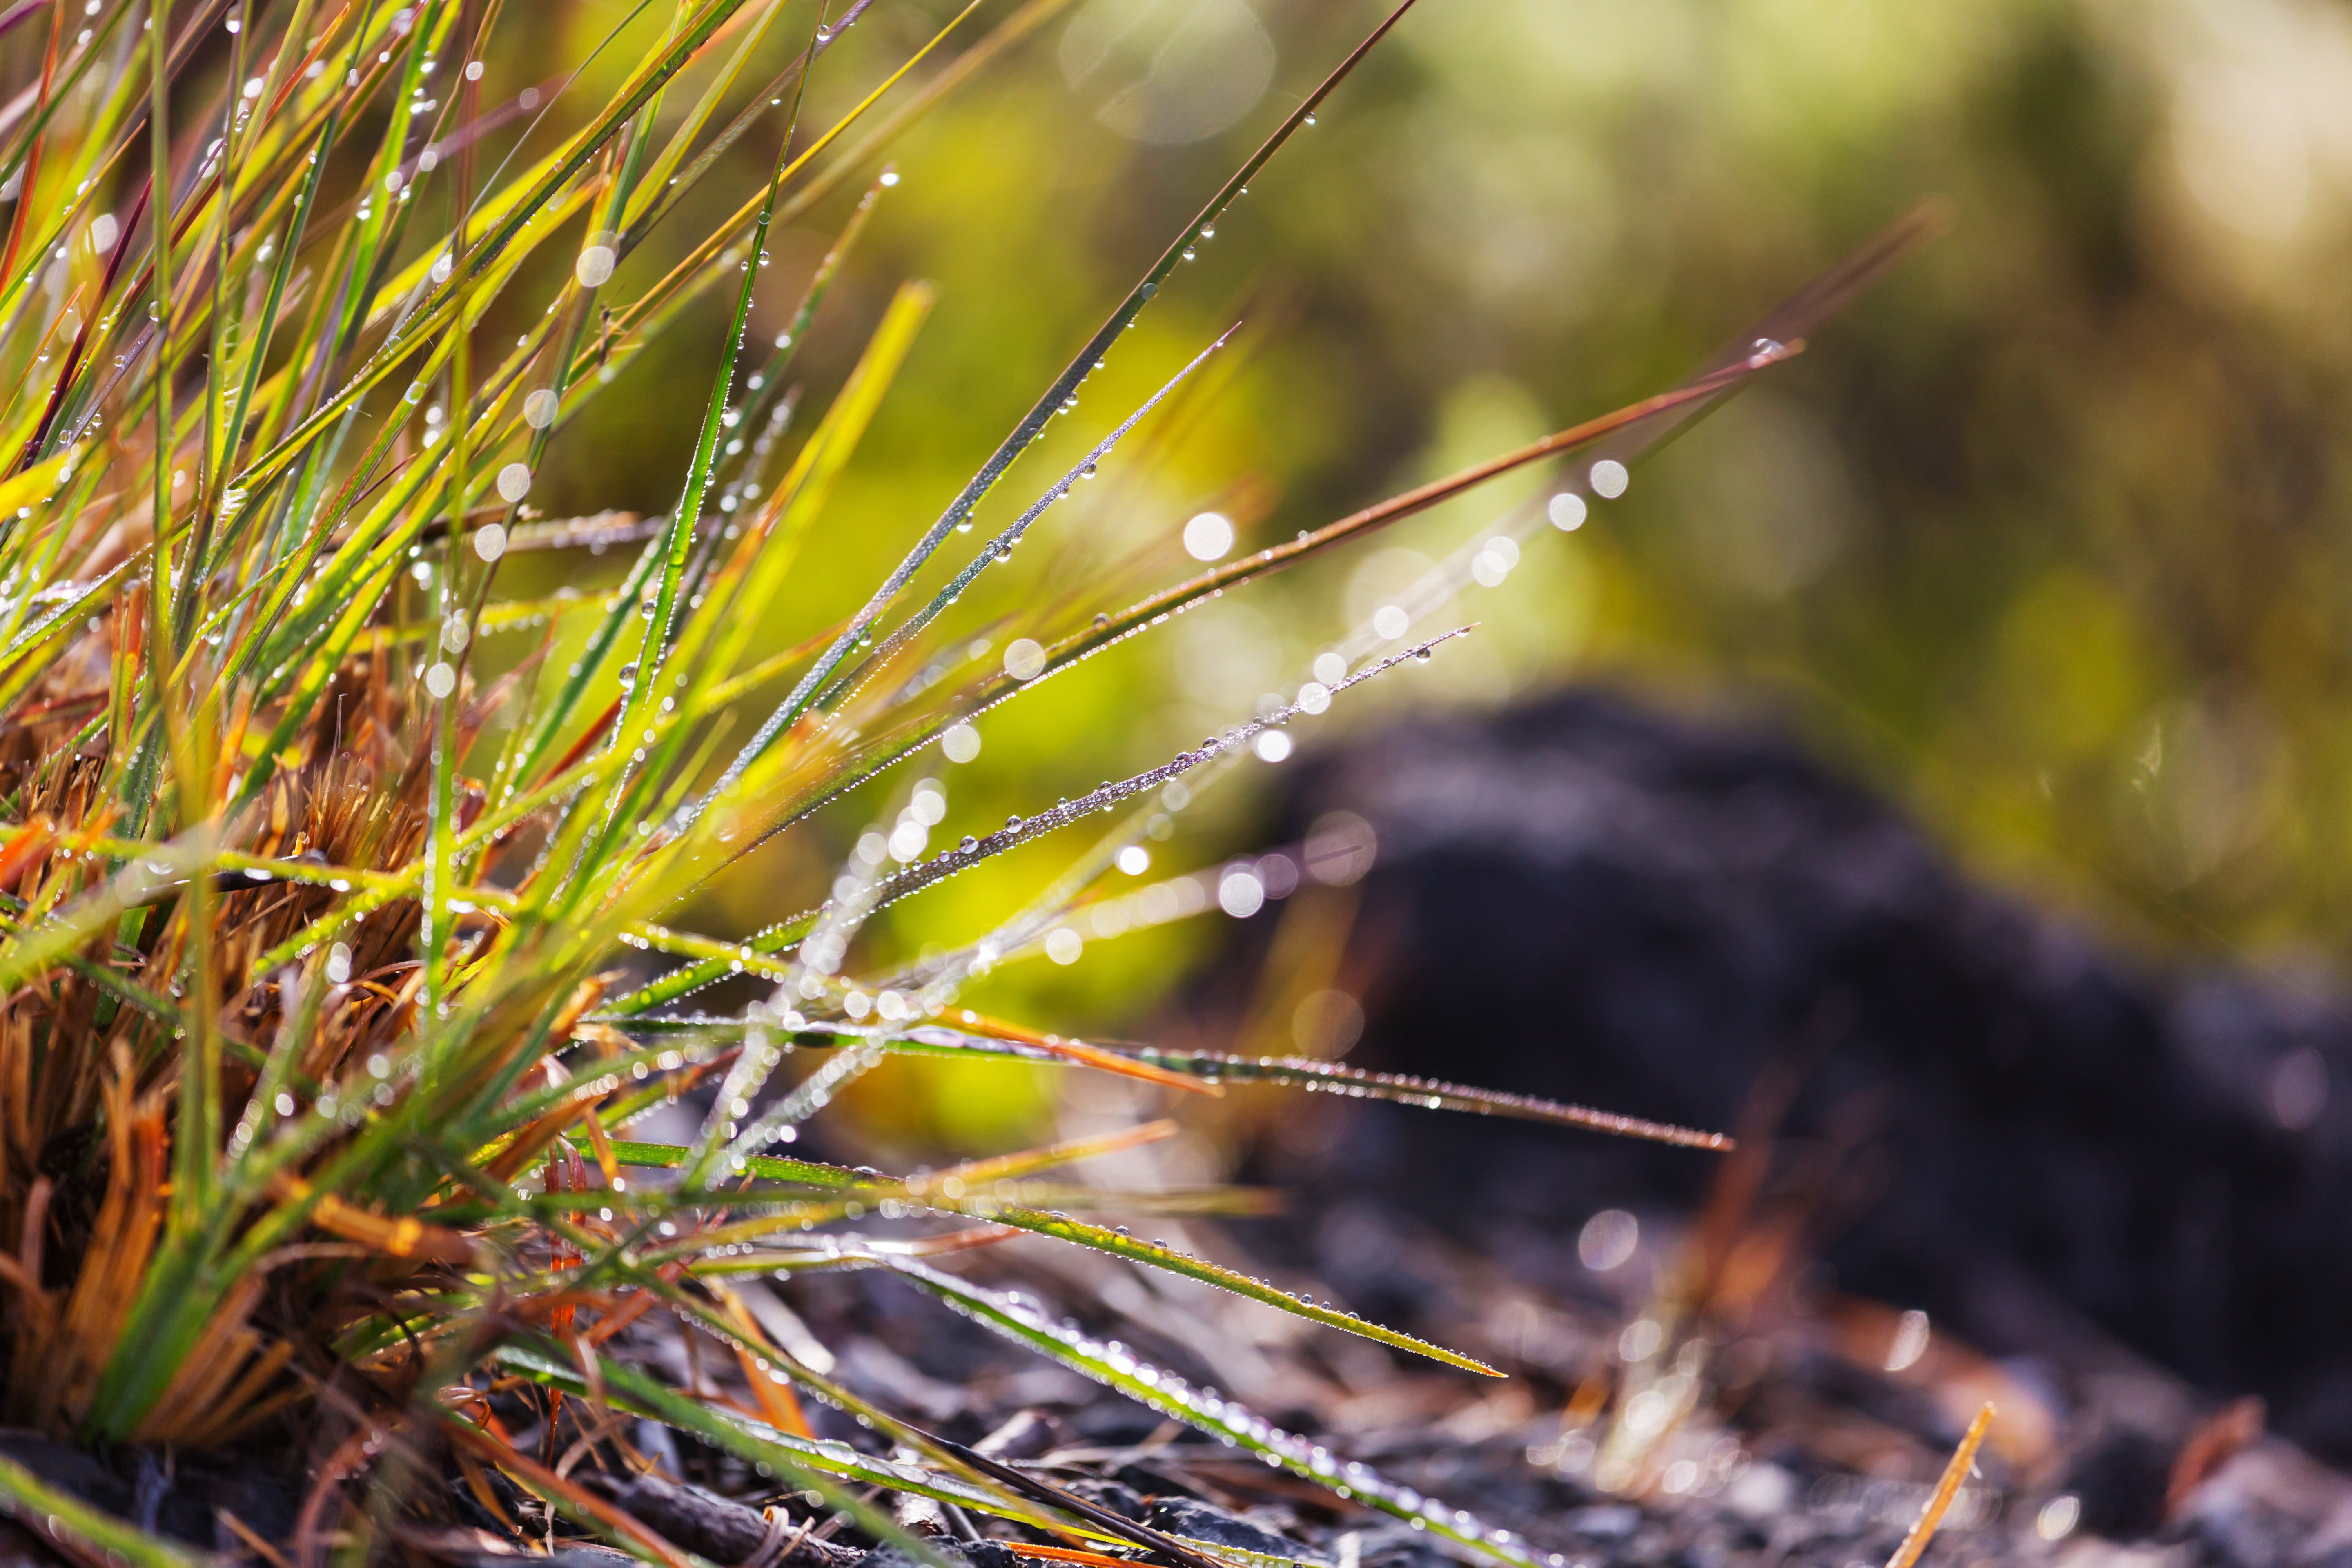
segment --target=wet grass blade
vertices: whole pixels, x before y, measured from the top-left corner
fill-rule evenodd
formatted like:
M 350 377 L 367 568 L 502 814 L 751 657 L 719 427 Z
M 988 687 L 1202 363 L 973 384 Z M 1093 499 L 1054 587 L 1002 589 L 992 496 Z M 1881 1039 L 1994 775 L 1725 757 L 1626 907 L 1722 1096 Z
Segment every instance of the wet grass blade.
M 1173 1051 L 1138 1046 L 1125 1053 L 1146 1064 L 1218 1084 L 1263 1083 L 1456 1111 L 1545 1122 L 1705 1151 L 1727 1152 L 1738 1146 L 1733 1137 L 1534 1097 L 1484 1089 L 1434 1079 L 1370 1071 L 1312 1058 L 1250 1058 L 1207 1051 Z
M 1467 1514 L 1386 1481 L 1363 1464 L 1340 1460 L 1328 1450 L 1281 1430 L 1249 1410 L 1212 1392 L 1192 1389 L 1181 1377 L 1149 1364 L 1117 1346 L 1094 1341 L 1073 1327 L 1054 1322 L 1020 1303 L 909 1259 L 878 1257 L 875 1261 L 936 1296 L 966 1317 L 1171 1418 L 1179 1420 L 1347 1499 L 1390 1515 L 1465 1548 L 1481 1558 L 1519 1568 L 1541 1568 L 1522 1541 L 1509 1532 L 1487 1527 Z
M 961 527 L 1016 459 L 1041 436 L 1051 418 L 1074 407 L 1077 391 L 1169 276 L 1244 187 L 1247 180 L 1268 162 L 1414 3 L 1403 0 L 1287 117 L 1189 223 L 968 482 L 850 620 L 843 633 L 765 723 L 729 771 L 739 778 L 769 743 L 808 708 L 856 647 L 952 531 Z

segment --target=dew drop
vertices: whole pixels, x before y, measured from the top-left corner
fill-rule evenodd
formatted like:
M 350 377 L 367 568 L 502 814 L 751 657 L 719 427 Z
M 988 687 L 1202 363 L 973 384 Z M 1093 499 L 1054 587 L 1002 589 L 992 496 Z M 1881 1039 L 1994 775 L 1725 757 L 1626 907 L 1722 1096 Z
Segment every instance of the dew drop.
M 1045 667 L 1045 652 L 1042 645 L 1034 639 L 1025 637 L 1015 640 L 1006 647 L 1003 657 L 1003 669 L 1016 680 L 1028 681 L 1042 674 Z

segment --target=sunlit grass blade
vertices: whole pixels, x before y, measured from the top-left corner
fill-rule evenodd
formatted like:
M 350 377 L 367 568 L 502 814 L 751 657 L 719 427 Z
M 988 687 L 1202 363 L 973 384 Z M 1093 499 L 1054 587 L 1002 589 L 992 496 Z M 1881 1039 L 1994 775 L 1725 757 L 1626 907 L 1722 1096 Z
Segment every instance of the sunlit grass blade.
M 795 721 L 949 536 L 964 522 L 1017 458 L 1042 435 L 1050 418 L 1073 407 L 1077 390 L 1203 234 L 1243 189 L 1248 178 L 1264 166 L 1411 6 L 1414 0 L 1403 0 L 1286 119 L 1186 226 L 1036 401 L 950 503 L 855 614 L 842 634 L 763 725 L 761 733 L 771 736 Z
M 1031 1308 L 912 1260 L 884 1258 L 876 1261 L 938 1297 L 964 1316 L 1163 1415 L 1184 1423 L 1347 1499 L 1436 1534 L 1484 1559 L 1519 1568 L 1541 1568 L 1524 1542 L 1509 1532 L 1485 1526 L 1472 1517 L 1404 1488 L 1394 1486 L 1361 1463 L 1342 1460 L 1325 1448 L 1281 1430 L 1248 1409 L 1211 1391 L 1193 1389 L 1177 1375 L 1144 1363 L 1122 1348 L 1096 1341 L 1072 1326 L 1054 1322 Z
M 1604 436 L 1717 395 L 1743 378 L 1782 361 L 1798 347 L 1775 343 L 1729 369 L 1704 375 L 1679 388 L 1575 426 L 1392 498 L 1285 543 L 1243 557 L 1160 592 L 1118 614 L 1100 613 L 1092 626 L 1047 647 L 1037 668 L 992 676 L 961 700 L 866 743 L 862 755 L 837 766 L 823 799 L 873 776 L 933 739 L 953 722 L 967 720 L 1110 646 L 1159 625 L 1214 595 L 1437 505 L 1515 468 L 1591 444 Z M 810 803 L 797 803 L 776 816 L 768 832 L 781 831 L 805 814 Z M 768 722 L 780 727 L 780 715 L 805 710 L 792 697 Z M 824 668 L 822 660 L 803 683 L 804 687 Z
M 884 637 L 866 658 L 845 673 L 817 700 L 830 707 L 845 701 L 873 672 L 887 663 L 969 588 L 989 564 L 1007 561 L 1028 530 L 1047 509 L 1068 496 L 1079 480 L 1091 476 L 1125 437 L 1230 340 L 1230 331 L 1211 343 L 1093 447 L 1038 500 L 1008 524 L 928 603 Z M 740 773 L 741 759 L 719 788 Z M 757 737 L 752 744 L 765 747 Z
M 1176 1051 L 1144 1046 L 1127 1048 L 1127 1054 L 1146 1064 L 1220 1084 L 1264 1083 L 1442 1110 L 1550 1123 L 1706 1151 L 1727 1152 L 1738 1145 L 1729 1135 L 1682 1127 L 1562 1102 L 1410 1076 L 1370 1071 L 1314 1058 L 1251 1058 L 1211 1051 Z M 1465 1021 L 1465 1030 L 1476 1028 L 1475 1021 Z

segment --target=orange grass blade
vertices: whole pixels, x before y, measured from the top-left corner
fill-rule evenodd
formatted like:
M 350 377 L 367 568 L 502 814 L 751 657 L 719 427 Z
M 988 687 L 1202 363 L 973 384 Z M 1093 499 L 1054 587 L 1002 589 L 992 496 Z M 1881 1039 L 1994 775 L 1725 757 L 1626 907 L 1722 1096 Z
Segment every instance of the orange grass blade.
M 959 1016 L 963 1026 L 974 1035 L 1024 1046 L 1076 1063 L 1128 1078 L 1181 1090 L 1214 1097 L 1222 1096 L 1223 1087 L 1164 1069 L 1083 1042 L 1045 1035 L 997 1018 L 966 1012 Z
M 1889 1561 L 1888 1568 L 1915 1568 L 1968 1476 L 1997 1411 L 1990 1401 L 1983 1405 L 1966 1432 L 1924 1510 Z
M 394 1257 L 465 1264 L 474 1259 L 473 1243 L 461 1233 L 404 1215 L 392 1220 L 362 1209 L 331 1194 L 320 1193 L 309 1183 L 289 1173 L 281 1173 L 272 1184 L 273 1193 L 285 1203 L 311 1205 L 310 1222 L 333 1235 Z
M 1000 1542 L 1016 1554 L 1053 1562 L 1086 1564 L 1092 1568 L 1136 1568 L 1133 1560 L 1114 1558 L 1099 1553 L 1071 1548 L 1047 1546 L 1030 1542 L 1008 1541 Z

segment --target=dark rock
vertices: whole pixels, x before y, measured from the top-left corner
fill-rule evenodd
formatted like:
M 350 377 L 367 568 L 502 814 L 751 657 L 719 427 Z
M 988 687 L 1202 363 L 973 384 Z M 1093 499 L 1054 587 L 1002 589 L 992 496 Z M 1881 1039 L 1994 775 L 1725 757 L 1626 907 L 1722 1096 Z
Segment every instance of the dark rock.
M 2153 1533 L 2162 1525 L 2174 1449 L 2147 1434 L 2124 1428 L 2108 1433 L 2093 1444 L 2070 1466 L 2063 1489 L 2079 1498 L 2081 1526 L 2098 1535 L 2113 1540 L 2132 1540 Z
M 2226 1568 L 2279 1568 L 2302 1557 L 2300 1549 L 2311 1533 L 2310 1525 L 2282 1509 L 2250 1495 L 2230 1498 L 2225 1503 L 2199 1510 L 2192 1519 L 2192 1536 L 2207 1548 L 2210 1556 Z
M 1090 1503 L 1128 1519 L 1140 1522 L 1146 1520 L 1148 1510 L 1144 1498 L 1133 1488 L 1114 1479 L 1081 1477 L 1068 1479 L 1055 1478 L 1056 1484 Z
M 971 1568 L 1026 1568 L 1022 1560 L 1005 1545 L 990 1541 L 970 1542 L 938 1538 L 929 1542 L 948 1562 Z M 860 1559 L 858 1568 L 926 1568 L 898 1548 L 884 1546 L 869 1551 Z
M 1839 1288 L 1927 1312 L 2000 1356 L 2048 1354 L 2047 1325 L 2083 1320 L 2210 1392 L 2266 1397 L 2276 1431 L 2337 1460 L 2352 1458 L 2352 1035 L 2345 1011 L 2238 972 L 2159 976 L 1961 875 L 1900 815 L 1769 733 L 1684 722 L 1578 691 L 1495 716 L 1428 718 L 1309 760 L 1286 777 L 1281 831 L 1296 838 L 1331 811 L 1356 813 L 1378 834 L 1377 863 L 1360 885 L 1366 1028 L 1351 1061 L 1727 1131 L 1769 1065 L 1799 1081 L 1780 1131 L 1843 1154 L 1826 1258 Z M 1312 1215 L 1349 1199 L 1388 1205 L 1467 1241 L 1565 1236 L 1602 1206 L 1686 1210 L 1717 1167 L 1713 1156 L 1515 1122 L 1360 1104 L 1336 1148 L 1271 1171 Z M 1205 1013 L 1242 1006 L 1275 919 L 1240 922 L 1239 950 L 1202 994 Z M 1327 1258 L 1332 1280 L 1370 1313 L 1395 1282 L 1385 1266 L 1355 1279 Z M 1570 1279 L 1576 1254 L 1556 1245 L 1508 1254 Z
M 1154 1528 L 1214 1546 L 1224 1546 L 1258 1553 L 1294 1558 L 1320 1555 L 1273 1530 L 1213 1504 L 1192 1499 L 1163 1498 L 1153 1500 L 1143 1521 Z

